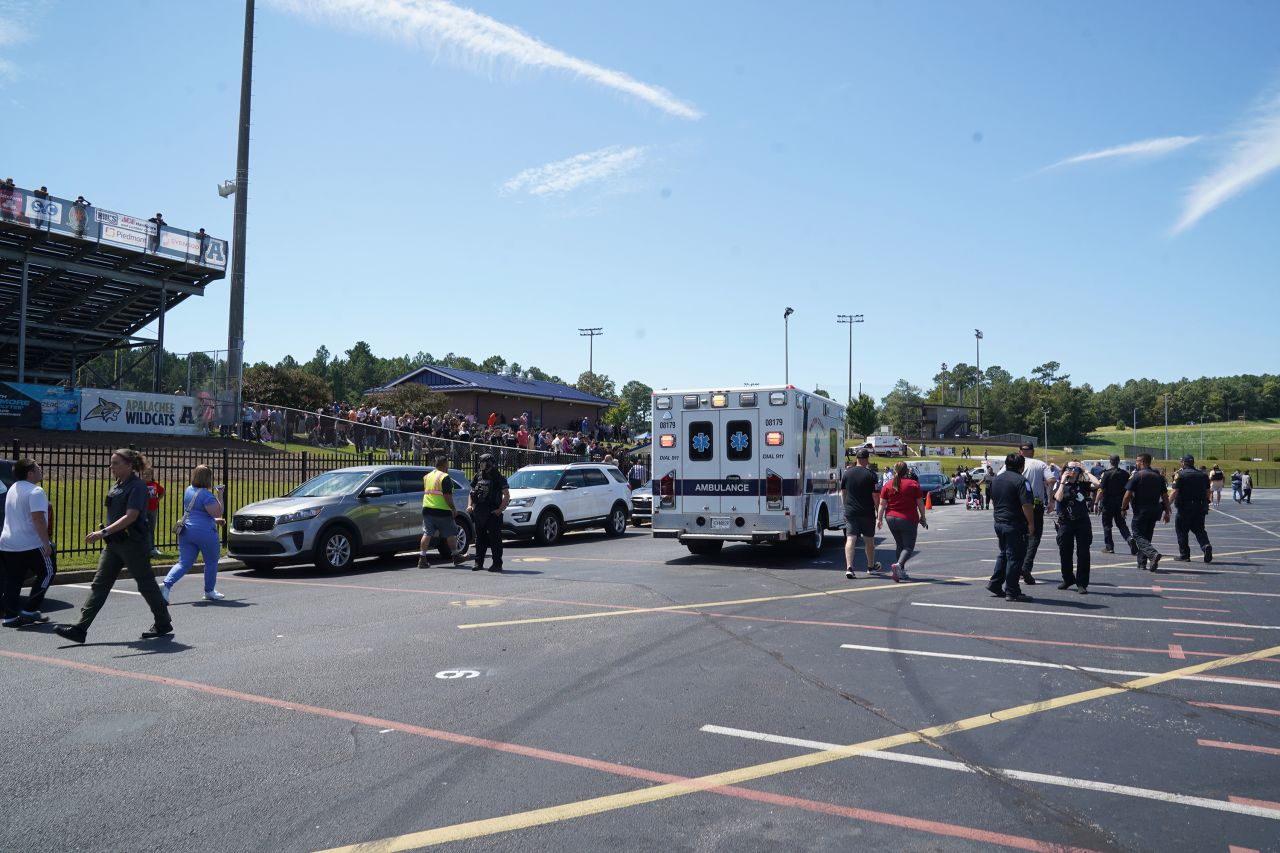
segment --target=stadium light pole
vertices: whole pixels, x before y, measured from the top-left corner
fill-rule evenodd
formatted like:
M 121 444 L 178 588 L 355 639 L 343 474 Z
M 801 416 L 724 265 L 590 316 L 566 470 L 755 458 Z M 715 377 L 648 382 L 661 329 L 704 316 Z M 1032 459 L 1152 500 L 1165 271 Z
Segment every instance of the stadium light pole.
M 790 307 L 786 307 L 784 313 L 784 384 L 789 386 L 789 318 L 795 311 Z
M 1044 421 L 1044 450 L 1046 454 L 1049 452 L 1047 430 L 1047 416 L 1050 410 L 1049 408 L 1044 408 L 1042 409 Z
M 232 430 L 239 423 L 243 405 L 243 374 L 245 259 L 251 96 L 255 0 L 246 0 L 239 118 L 230 286 L 230 301 L 228 327 L 228 383 L 234 383 L 234 410 L 231 420 Z
M 1138 408 L 1134 406 L 1133 413 L 1133 443 L 1135 456 L 1137 452 L 1137 438 L 1136 431 L 1137 429 L 1136 424 Z
M 865 322 L 862 314 L 839 314 L 837 317 L 837 323 L 847 324 L 849 328 L 848 361 L 848 394 L 849 406 L 853 403 L 852 392 L 853 385 L 852 380 L 852 344 L 853 324 Z
M 945 408 L 946 402 L 945 398 L 946 386 L 946 379 L 945 375 L 948 369 L 947 363 L 941 363 L 941 370 L 943 375 L 942 382 L 942 403 Z
M 979 434 L 981 434 L 981 427 L 982 421 L 980 403 L 980 388 L 982 380 L 982 375 L 980 365 L 980 343 L 984 336 L 981 330 L 975 328 L 975 346 L 976 350 L 975 361 L 976 378 L 975 397 L 975 407 L 978 420 Z
M 593 363 L 593 349 L 594 337 L 602 335 L 603 333 L 602 327 L 594 327 L 590 328 L 578 328 L 580 336 L 585 336 L 589 338 L 589 368 L 588 373 L 594 376 Z

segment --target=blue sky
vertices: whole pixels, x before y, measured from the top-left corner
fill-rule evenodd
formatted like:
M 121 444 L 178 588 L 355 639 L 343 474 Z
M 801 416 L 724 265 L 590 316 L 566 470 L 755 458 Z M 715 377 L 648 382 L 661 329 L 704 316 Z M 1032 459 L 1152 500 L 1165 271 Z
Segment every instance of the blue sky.
M 982 360 L 1022 375 L 1049 359 L 1095 387 L 1139 376 L 1158 378 L 1276 371 L 1280 197 L 1280 3 L 732 2 L 485 2 L 464 6 L 418 0 L 259 0 L 247 252 L 246 361 L 309 358 L 322 343 L 337 354 L 363 338 L 381 355 L 458 352 L 479 360 L 493 353 L 573 379 L 588 365 L 578 327 L 599 326 L 594 367 L 615 380 L 669 387 L 783 380 L 783 308 L 790 305 L 791 382 L 845 394 L 849 339 L 836 314 L 863 313 L 854 335 L 854 384 L 880 398 L 900 376 L 927 387 L 939 364 L 974 361 L 973 327 L 984 328 Z M 171 224 L 231 238 L 232 205 L 213 190 L 234 172 L 243 4 L 229 0 L 0 0 L 0 170 L 20 183 L 144 217 L 160 209 Z M 226 347 L 227 281 L 168 316 L 168 348 L 177 352 Z

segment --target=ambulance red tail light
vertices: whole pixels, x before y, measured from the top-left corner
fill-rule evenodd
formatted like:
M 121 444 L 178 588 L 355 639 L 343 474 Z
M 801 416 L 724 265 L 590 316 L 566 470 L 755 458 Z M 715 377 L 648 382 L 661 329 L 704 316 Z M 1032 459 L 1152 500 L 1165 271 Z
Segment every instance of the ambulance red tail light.
M 780 475 L 776 472 L 770 469 L 766 469 L 765 495 L 766 497 L 766 508 L 770 510 L 779 510 L 783 509 L 783 481 Z
M 666 508 L 674 507 L 675 503 L 674 497 L 675 493 L 674 489 L 675 471 L 671 471 L 662 477 L 659 483 L 659 507 Z
M 674 448 L 676 438 L 674 434 L 665 433 L 660 435 L 659 440 L 660 447 L 665 448 Z
M 765 437 L 767 446 L 782 446 L 784 442 L 784 434 L 780 431 L 771 431 L 766 433 Z

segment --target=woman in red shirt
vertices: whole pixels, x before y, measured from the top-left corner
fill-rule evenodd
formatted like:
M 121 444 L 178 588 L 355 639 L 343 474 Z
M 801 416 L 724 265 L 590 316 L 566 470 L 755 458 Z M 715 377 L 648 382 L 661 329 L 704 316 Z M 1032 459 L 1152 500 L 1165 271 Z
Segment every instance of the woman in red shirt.
M 877 528 L 881 529 L 887 516 L 890 531 L 895 541 L 897 560 L 891 567 L 892 577 L 895 582 L 911 580 L 904 567 L 914 552 L 918 525 L 926 528 L 924 497 L 918 483 L 909 477 L 909 466 L 902 460 L 894 466 L 892 480 L 886 482 L 881 492 L 877 524 Z

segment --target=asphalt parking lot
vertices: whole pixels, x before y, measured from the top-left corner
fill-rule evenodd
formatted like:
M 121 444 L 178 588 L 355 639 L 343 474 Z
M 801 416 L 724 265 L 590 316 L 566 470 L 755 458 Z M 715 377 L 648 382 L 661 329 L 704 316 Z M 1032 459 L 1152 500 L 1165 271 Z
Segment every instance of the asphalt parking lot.
M 1262 492 L 1249 507 L 1227 502 L 1208 522 L 1216 560 L 1174 563 L 1173 525 L 1158 527 L 1156 544 L 1166 555 L 1158 575 L 1138 571 L 1127 556 L 1103 555 L 1096 520 L 1091 594 L 1058 591 L 1057 549 L 1046 534 L 1028 604 L 1007 603 L 983 589 L 995 555 L 990 514 L 952 506 L 935 509 L 907 584 L 877 578 L 846 581 L 838 539 L 815 561 L 778 548 L 729 546 L 716 559 L 692 558 L 680 545 L 633 528 L 619 541 L 596 533 L 569 534 L 555 547 L 510 544 L 503 576 L 442 566 L 419 571 L 411 555 L 332 576 L 304 568 L 222 574 L 226 602 L 203 602 L 197 571 L 173 589 L 173 639 L 138 641 L 151 616 L 129 580 L 121 580 L 83 647 L 68 645 L 45 625 L 0 633 L 0 713 L 9 722 L 0 850 L 219 851 L 411 850 L 444 843 L 457 850 L 831 851 L 866 850 L 1278 850 L 1280 843 L 1280 498 Z M 59 585 L 45 612 L 69 621 L 88 589 Z

